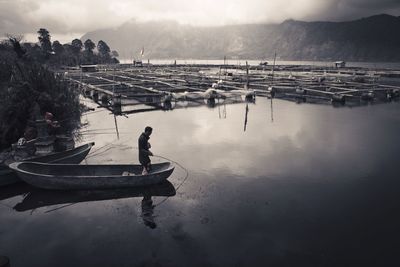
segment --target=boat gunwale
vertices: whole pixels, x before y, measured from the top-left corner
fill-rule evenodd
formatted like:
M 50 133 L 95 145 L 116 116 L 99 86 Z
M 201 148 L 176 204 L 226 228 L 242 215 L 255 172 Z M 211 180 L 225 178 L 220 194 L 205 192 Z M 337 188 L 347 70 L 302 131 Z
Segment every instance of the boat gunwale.
M 40 160 L 44 158 L 49 157 L 63 153 L 65 154 L 64 157 L 58 158 L 53 161 L 47 162 L 47 164 L 55 163 L 58 164 L 57 162 L 69 158 L 73 157 L 91 150 L 91 149 L 95 144 L 95 142 L 91 142 L 74 148 L 72 149 L 54 153 L 46 155 L 36 158 L 31 158 L 24 159 L 20 161 L 15 161 L 4 165 L 8 167 L 8 171 L 10 168 L 11 170 L 10 165 L 14 163 L 25 163 L 27 162 L 42 163 L 46 164 L 46 162 L 34 161 L 39 159 Z M 68 153 L 73 151 L 77 151 L 72 154 L 68 154 Z M 6 171 L 7 169 L 3 170 Z M 82 148 L 82 150 L 79 149 Z M 58 163 L 61 164 L 63 163 Z
M 76 156 L 80 154 L 82 154 L 89 150 L 89 153 L 91 149 L 95 144 L 94 142 L 90 142 L 92 143 L 85 144 L 81 146 L 75 148 L 68 151 L 68 150 L 62 152 L 58 152 L 61 153 L 65 153 L 65 156 L 61 158 L 59 158 L 51 162 L 45 163 L 47 162 L 39 162 L 34 159 L 31 160 L 29 159 L 23 161 L 21 161 L 25 163 L 30 162 L 36 163 L 49 164 L 54 163 L 58 164 L 57 162 L 62 160 Z M 43 156 L 44 157 L 56 155 L 57 153 L 53 153 L 55 154 L 51 154 Z M 75 151 L 76 149 L 76 152 L 72 154 L 68 154 L 68 152 L 70 152 Z M 82 148 L 82 150 L 77 150 L 78 148 Z M 58 163 L 61 164 L 63 163 Z
M 20 164 L 22 164 L 26 163 L 31 164 L 33 163 L 37 165 L 51 165 L 74 166 L 79 165 L 81 164 L 54 164 L 27 161 L 25 162 L 15 162 L 11 164 L 10 163 L 10 167 L 13 171 L 20 172 L 25 174 L 39 176 L 45 178 L 70 178 L 74 179 L 83 178 L 87 179 L 96 178 L 111 178 L 132 177 L 132 178 L 139 177 L 146 177 L 150 175 L 154 175 L 175 169 L 175 165 L 169 162 L 166 162 L 153 164 L 153 166 L 156 165 L 162 164 L 169 163 L 169 167 L 165 169 L 155 172 L 149 173 L 146 175 L 135 175 L 131 176 L 115 175 L 95 176 L 83 175 L 85 176 L 79 175 L 72 176 L 60 175 L 56 175 L 42 174 L 31 172 L 26 171 L 19 168 L 18 168 Z M 133 164 L 117 164 L 113 166 L 141 166 L 143 165 Z M 80 165 L 82 166 L 106 166 L 108 165 L 94 164 L 93 165 Z

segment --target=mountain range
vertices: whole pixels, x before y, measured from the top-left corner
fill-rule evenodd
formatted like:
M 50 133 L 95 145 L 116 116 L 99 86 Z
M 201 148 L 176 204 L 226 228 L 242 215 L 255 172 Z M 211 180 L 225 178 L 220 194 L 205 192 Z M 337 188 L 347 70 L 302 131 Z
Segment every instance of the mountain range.
M 252 24 L 206 27 L 183 25 L 173 21 L 142 22 L 130 21 L 117 28 L 99 30 L 87 33 L 80 39 L 84 40 L 89 39 L 95 42 L 102 40 L 106 41 L 111 47 L 119 52 L 121 58 L 140 58 L 140 51 L 144 48 L 144 58 L 161 59 L 220 59 L 224 57 L 242 59 L 272 59 L 276 51 L 280 60 L 322 60 L 371 61 L 400 61 L 400 17 L 383 14 L 351 21 L 341 22 L 308 22 L 292 20 L 287 20 L 279 24 Z

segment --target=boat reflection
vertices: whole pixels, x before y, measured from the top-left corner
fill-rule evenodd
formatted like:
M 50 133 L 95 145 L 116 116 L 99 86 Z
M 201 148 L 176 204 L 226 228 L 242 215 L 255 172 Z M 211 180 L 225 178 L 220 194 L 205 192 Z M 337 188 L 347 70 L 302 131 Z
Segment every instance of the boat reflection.
M 205 99 L 204 102 L 206 103 L 209 108 L 212 108 L 216 107 L 216 103 L 215 98 L 211 98 L 209 99 Z
M 5 186 L 0 187 L 0 201 L 8 199 L 19 196 L 22 196 L 27 194 L 34 188 L 26 183 L 20 182 L 21 183 L 17 183 Z
M 108 200 L 129 198 L 140 197 L 144 197 L 145 200 L 154 196 L 169 197 L 176 195 L 175 187 L 168 181 L 165 182 L 155 185 L 143 187 L 136 187 L 119 189 L 101 190 L 90 190 L 68 191 L 55 191 L 39 189 L 31 187 L 29 191 L 21 202 L 13 206 L 15 211 L 22 212 L 48 206 L 79 203 L 83 202 L 87 202 Z

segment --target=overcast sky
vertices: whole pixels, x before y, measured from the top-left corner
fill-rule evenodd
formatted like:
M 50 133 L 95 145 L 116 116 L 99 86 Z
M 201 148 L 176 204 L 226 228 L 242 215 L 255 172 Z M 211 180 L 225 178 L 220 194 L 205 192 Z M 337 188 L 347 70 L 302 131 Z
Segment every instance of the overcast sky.
M 52 40 L 58 39 L 63 42 L 69 41 L 76 37 L 81 37 L 85 32 L 103 28 L 116 27 L 127 21 L 134 19 L 138 21 L 161 20 L 175 20 L 183 24 L 202 25 L 219 25 L 245 23 L 279 23 L 287 19 L 291 19 L 312 21 L 316 20 L 333 21 L 350 20 L 371 15 L 385 13 L 400 16 L 400 0 L 89 0 L 0 0 L 0 33 L 3 37 L 5 33 L 16 34 L 24 34 L 26 39 L 30 41 L 36 40 L 36 31 L 42 27 L 47 28 L 53 36 Z

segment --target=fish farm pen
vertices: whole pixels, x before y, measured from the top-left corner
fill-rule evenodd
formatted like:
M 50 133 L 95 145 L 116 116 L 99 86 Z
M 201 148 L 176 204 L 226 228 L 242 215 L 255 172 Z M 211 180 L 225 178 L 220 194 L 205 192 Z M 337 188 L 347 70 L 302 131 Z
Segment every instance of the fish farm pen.
M 99 65 L 89 70 L 81 69 L 73 69 L 63 70 L 65 78 L 81 90 L 83 95 L 90 98 L 119 115 L 162 109 L 166 110 L 185 107 L 192 107 L 206 104 L 210 106 L 247 101 L 254 101 L 257 96 L 283 99 L 299 102 L 330 104 L 341 106 L 355 106 L 373 103 L 382 103 L 397 100 L 400 96 L 400 70 L 388 69 L 347 68 L 325 67 L 294 65 L 280 65 L 274 66 L 268 65 L 246 66 L 224 65 L 160 65 L 146 64 L 142 66 L 134 66 L 130 64 L 120 64 L 116 65 Z

